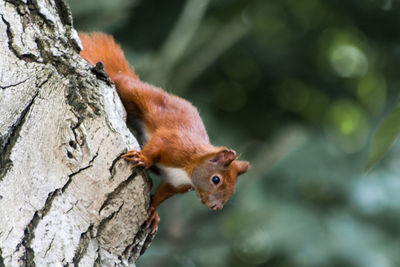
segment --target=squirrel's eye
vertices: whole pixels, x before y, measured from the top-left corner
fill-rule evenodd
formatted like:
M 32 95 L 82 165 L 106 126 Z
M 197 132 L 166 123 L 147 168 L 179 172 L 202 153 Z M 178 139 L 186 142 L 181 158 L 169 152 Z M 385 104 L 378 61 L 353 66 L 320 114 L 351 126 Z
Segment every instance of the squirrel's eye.
M 220 181 L 220 178 L 217 176 L 213 176 L 212 179 L 212 183 L 213 181 L 214 185 L 218 185 Z

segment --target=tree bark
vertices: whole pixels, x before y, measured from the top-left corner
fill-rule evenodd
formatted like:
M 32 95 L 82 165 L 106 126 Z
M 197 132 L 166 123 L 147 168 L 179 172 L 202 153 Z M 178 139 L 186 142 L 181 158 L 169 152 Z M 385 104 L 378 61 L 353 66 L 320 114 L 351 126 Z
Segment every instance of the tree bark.
M 138 144 L 126 126 L 124 110 L 115 89 L 101 72 L 92 70 L 79 55 L 80 43 L 77 33 L 73 28 L 71 15 L 67 4 L 62 0 L 51 1 L 39 0 L 0 0 L 0 191 L 0 266 L 132 266 L 154 237 L 142 226 L 146 218 L 151 186 L 148 176 L 142 170 L 132 170 L 130 164 L 118 157 L 129 149 L 138 149 Z

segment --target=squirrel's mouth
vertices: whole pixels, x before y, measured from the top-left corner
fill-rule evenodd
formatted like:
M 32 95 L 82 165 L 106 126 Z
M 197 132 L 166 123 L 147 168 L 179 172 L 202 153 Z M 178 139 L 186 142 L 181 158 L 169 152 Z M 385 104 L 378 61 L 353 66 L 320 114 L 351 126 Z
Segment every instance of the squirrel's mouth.
M 203 202 L 209 209 L 216 210 L 221 210 L 223 208 L 223 204 L 217 201 L 206 201 L 205 203 Z
M 224 207 L 221 205 L 214 204 L 213 206 L 209 207 L 210 209 L 215 210 L 220 210 Z
M 221 210 L 223 208 L 223 204 L 218 203 L 214 202 L 208 202 L 207 200 L 201 199 L 201 202 L 210 209 L 215 210 Z

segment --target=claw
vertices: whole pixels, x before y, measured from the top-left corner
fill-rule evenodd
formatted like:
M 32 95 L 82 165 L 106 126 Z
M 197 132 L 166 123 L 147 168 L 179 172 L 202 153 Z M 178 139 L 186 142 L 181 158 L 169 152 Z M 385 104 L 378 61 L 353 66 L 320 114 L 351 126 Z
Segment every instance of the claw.
M 139 151 L 135 150 L 133 150 L 129 151 L 121 156 L 125 159 L 133 162 L 133 167 L 146 167 L 146 162 L 147 160 L 145 156 Z
M 148 211 L 150 215 L 147 221 L 146 222 L 146 228 L 148 228 L 151 226 L 152 231 L 150 232 L 153 234 L 157 231 L 158 227 L 158 224 L 160 220 L 158 213 L 154 207 L 150 207 L 148 210 Z

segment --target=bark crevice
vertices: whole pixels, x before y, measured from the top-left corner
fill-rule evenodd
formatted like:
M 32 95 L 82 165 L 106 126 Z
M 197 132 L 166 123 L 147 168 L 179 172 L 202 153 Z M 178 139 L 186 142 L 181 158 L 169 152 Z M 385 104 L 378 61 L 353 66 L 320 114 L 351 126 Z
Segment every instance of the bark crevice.
M 6 175 L 8 171 L 12 166 L 12 160 L 10 159 L 10 155 L 13 147 L 18 139 L 20 130 L 24 124 L 25 120 L 39 93 L 38 90 L 33 96 L 30 101 L 17 119 L 15 123 L 11 126 L 10 133 L 4 140 L 0 140 L 0 148 L 4 151 L 0 155 L 0 181 L 2 181 L 2 178 Z
M 111 175 L 111 178 L 109 179 L 112 179 L 114 175 L 114 169 L 117 162 L 123 158 L 121 156 L 127 152 L 121 152 L 123 153 L 119 153 L 121 154 L 113 160 L 110 167 L 109 166 L 109 171 Z
M 105 228 L 108 222 L 112 220 L 121 210 L 124 204 L 123 201 L 116 210 L 112 212 L 106 217 L 101 220 L 97 228 L 97 236 L 101 235 L 101 234 Z
M 28 5 L 33 15 L 39 16 L 42 19 L 36 19 L 36 21 L 44 22 L 47 26 L 49 26 L 51 30 L 54 30 L 55 26 L 55 21 L 47 14 L 45 14 L 49 12 L 43 12 L 43 8 L 45 8 L 36 0 L 27 0 Z
M 21 260 L 27 264 L 27 266 L 35 266 L 34 259 L 35 258 L 33 249 L 31 247 L 31 243 L 35 236 L 35 230 L 41 220 L 47 215 L 51 208 L 52 204 L 56 197 L 62 194 L 67 189 L 71 182 L 73 177 L 74 176 L 91 167 L 93 165 L 88 165 L 76 171 L 69 175 L 67 180 L 63 187 L 57 189 L 49 193 L 44 205 L 42 209 L 38 210 L 34 213 L 33 217 L 27 226 L 24 231 L 24 237 L 21 242 L 17 246 L 16 251 L 20 250 L 21 244 L 25 249 L 24 254 Z
M 63 24 L 67 26 L 73 26 L 73 19 L 72 14 L 65 0 L 56 0 L 55 2 L 58 13 L 60 15 L 60 19 Z
M 150 245 L 154 238 L 155 238 L 157 231 L 155 233 L 151 233 L 151 228 L 147 228 L 146 226 L 146 222 L 145 222 L 137 233 L 131 245 L 127 246 L 127 247 L 123 253 L 123 254 L 127 259 L 128 257 L 128 262 L 131 264 L 141 255 L 145 252 Z
M 13 42 L 14 36 L 12 32 L 10 27 L 11 27 L 10 23 L 5 19 L 3 15 L 0 14 L 0 16 L 3 22 L 6 26 L 6 32 L 8 41 L 8 45 L 9 49 L 13 52 L 13 54 L 19 58 L 20 58 L 20 54 L 17 50 L 13 45 Z
M 120 192 L 123 188 L 125 188 L 127 184 L 131 182 L 132 179 L 139 175 L 135 170 L 125 181 L 124 181 L 119 184 L 114 190 L 107 195 L 107 197 L 103 203 L 99 210 L 99 216 L 102 212 Z M 143 173 L 141 173 L 140 175 L 143 175 Z
M 25 79 L 16 83 L 11 84 L 3 86 L 0 85 L 1 90 L 2 89 L 6 89 L 10 88 L 15 87 L 24 83 L 29 79 Z
M 91 234 L 92 236 L 93 224 L 91 224 L 86 231 L 82 233 L 80 238 L 77 250 L 75 252 L 73 259 L 74 266 L 79 266 L 79 264 L 82 258 L 85 254 L 89 245 Z
M 53 237 L 48 247 L 45 252 L 45 257 L 46 257 L 51 248 L 54 241 L 54 239 Z
M 0 247 L 0 267 L 4 267 L 5 265 L 4 264 L 4 260 L 2 256 L 2 251 Z

